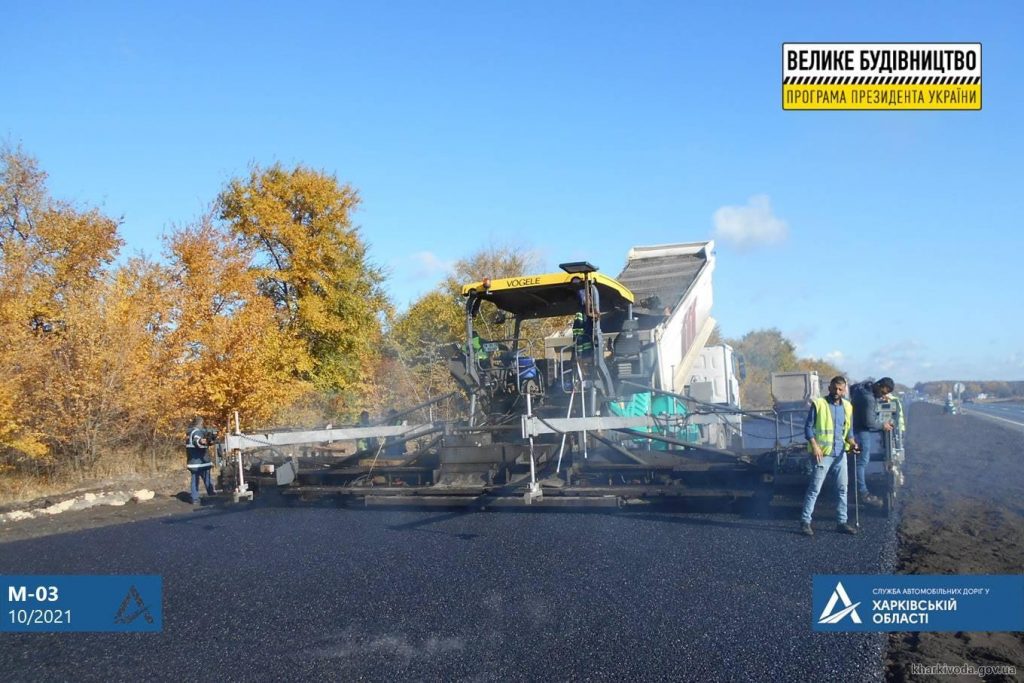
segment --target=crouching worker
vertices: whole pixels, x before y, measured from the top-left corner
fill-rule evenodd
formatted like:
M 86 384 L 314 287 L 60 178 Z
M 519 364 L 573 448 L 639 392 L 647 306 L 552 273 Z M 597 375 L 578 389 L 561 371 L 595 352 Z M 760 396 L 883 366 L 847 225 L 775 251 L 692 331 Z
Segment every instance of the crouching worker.
M 212 480 L 212 463 L 209 457 L 208 449 L 215 437 L 215 432 L 203 428 L 203 421 L 202 417 L 196 417 L 192 423 L 187 434 L 186 447 L 187 467 L 191 473 L 191 500 L 193 505 L 198 505 L 200 501 L 199 485 L 201 479 L 205 487 L 208 495 L 213 496 L 215 492 Z
M 849 437 L 852 424 L 852 404 L 846 399 L 847 383 L 845 378 L 838 376 L 831 379 L 828 398 L 817 398 L 812 401 L 805 424 L 805 432 L 813 468 L 813 473 L 806 492 L 801 519 L 801 534 L 813 536 L 811 524 L 815 503 L 826 477 L 831 473 L 835 474 L 838 499 L 837 510 L 837 532 L 856 535 L 857 530 L 848 524 L 847 498 L 848 476 L 846 457 L 847 447 L 855 444 Z
M 855 409 L 854 418 L 854 437 L 861 451 L 856 460 L 856 484 L 860 500 L 876 508 L 884 507 L 882 499 L 870 493 L 866 483 L 866 470 L 874 452 L 884 452 L 882 436 L 896 427 L 891 420 L 883 421 L 879 414 L 879 403 L 894 400 L 890 397 L 895 387 L 893 379 L 889 377 L 883 377 L 875 382 L 865 381 L 851 387 L 851 398 Z M 902 407 L 898 404 L 900 428 L 902 428 Z

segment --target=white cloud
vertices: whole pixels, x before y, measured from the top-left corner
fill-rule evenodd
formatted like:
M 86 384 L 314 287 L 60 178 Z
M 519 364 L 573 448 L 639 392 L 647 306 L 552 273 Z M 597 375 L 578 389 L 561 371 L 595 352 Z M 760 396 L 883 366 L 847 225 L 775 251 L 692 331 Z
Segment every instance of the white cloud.
M 413 254 L 408 258 L 414 264 L 410 269 L 410 275 L 409 279 L 427 279 L 433 277 L 442 276 L 448 273 L 454 267 L 454 261 L 446 261 L 429 251 L 421 251 Z
M 824 359 L 828 362 L 837 367 L 842 365 L 846 359 L 844 353 L 839 350 L 834 350 L 825 354 Z
M 817 328 L 812 326 L 810 327 L 803 327 L 787 329 L 784 335 L 797 347 L 798 353 L 803 353 L 803 349 L 810 340 L 814 338 L 817 332 Z
M 848 365 L 851 376 L 859 380 L 869 377 L 876 379 L 883 376 L 891 376 L 897 382 L 910 385 L 929 375 L 927 371 L 933 364 L 929 347 L 922 341 L 915 339 L 904 339 L 889 342 L 866 353 L 849 359 Z
M 774 244 L 784 241 L 788 233 L 788 228 L 786 222 L 773 215 L 770 199 L 766 194 L 751 196 L 746 206 L 724 206 L 715 211 L 713 218 L 715 226 L 714 232 L 715 238 L 742 248 Z

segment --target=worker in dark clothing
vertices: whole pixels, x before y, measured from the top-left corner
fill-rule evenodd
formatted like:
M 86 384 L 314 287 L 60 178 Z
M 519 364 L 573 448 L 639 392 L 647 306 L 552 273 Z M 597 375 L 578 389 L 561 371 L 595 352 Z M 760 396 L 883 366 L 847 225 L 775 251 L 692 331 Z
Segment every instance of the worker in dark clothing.
M 405 455 L 405 443 L 400 441 L 402 438 L 395 436 L 385 438 L 385 455 L 389 457 L 399 457 Z M 398 426 L 404 424 L 398 417 L 398 412 L 394 409 L 389 409 L 387 416 L 387 424 L 391 426 Z
M 597 316 L 594 303 L 587 295 L 586 284 L 577 291 L 576 295 L 578 300 L 579 308 L 574 317 L 572 328 L 573 347 L 578 359 L 587 359 L 592 356 L 594 331 L 594 323 Z
M 894 388 L 894 381 L 889 377 L 884 377 L 874 382 L 868 380 L 851 386 L 851 397 L 854 410 L 853 421 L 854 439 L 857 445 L 856 454 L 856 483 L 859 498 L 869 505 L 880 508 L 884 504 L 881 498 L 870 493 L 866 485 L 866 469 L 872 453 L 881 451 L 883 447 L 882 436 L 895 428 L 892 421 L 881 421 L 877 403 L 887 401 Z
M 593 319 L 587 316 L 582 312 L 577 312 L 574 317 L 572 328 L 572 335 L 575 348 L 577 353 L 581 358 L 585 358 L 589 356 L 593 349 Z
M 375 437 L 368 437 L 357 440 L 357 451 L 366 451 L 377 452 L 380 447 L 380 441 Z M 369 412 L 364 409 L 360 415 L 358 427 L 371 427 Z
M 216 431 L 204 429 L 202 417 L 195 417 L 187 433 L 186 448 L 187 467 L 191 474 L 191 485 L 190 490 L 192 505 L 198 505 L 200 501 L 199 485 L 201 480 L 205 487 L 208 495 L 213 496 L 215 492 L 212 480 L 212 470 L 213 464 L 209 457 L 208 448 L 216 440 Z

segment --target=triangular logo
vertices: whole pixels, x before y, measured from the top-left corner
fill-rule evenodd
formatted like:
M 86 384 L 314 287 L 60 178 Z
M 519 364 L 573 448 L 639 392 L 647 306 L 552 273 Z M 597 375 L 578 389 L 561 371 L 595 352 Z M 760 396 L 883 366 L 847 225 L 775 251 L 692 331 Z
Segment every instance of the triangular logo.
M 837 585 L 819 619 L 818 624 L 836 624 L 848 615 L 855 624 L 863 623 L 856 610 L 861 603 L 852 603 L 841 582 L 837 582 Z M 838 602 L 842 602 L 843 608 L 835 611 Z
M 135 585 L 132 585 L 124 598 L 116 615 L 115 614 L 114 624 L 130 624 L 141 615 L 149 625 L 154 623 L 154 619 L 144 602 Z

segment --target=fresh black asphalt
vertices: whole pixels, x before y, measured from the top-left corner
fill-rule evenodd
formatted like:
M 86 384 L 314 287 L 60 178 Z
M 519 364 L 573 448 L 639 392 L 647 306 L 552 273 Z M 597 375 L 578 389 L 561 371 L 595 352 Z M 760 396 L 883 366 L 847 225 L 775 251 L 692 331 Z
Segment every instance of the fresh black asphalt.
M 884 636 L 877 634 L 818 634 L 811 630 L 811 586 L 814 573 L 875 573 L 891 571 L 894 523 L 879 516 L 861 516 L 864 533 L 856 538 L 835 533 L 829 501 L 821 500 L 816 518 L 817 536 L 801 537 L 793 514 L 760 517 L 724 512 L 477 512 L 361 510 L 326 507 L 212 507 L 172 517 L 0 545 L 0 574 L 161 574 L 164 582 L 164 629 L 160 634 L 0 634 L 0 670 L 7 681 L 76 680 L 447 680 L 498 681 L 533 680 L 882 680 Z

